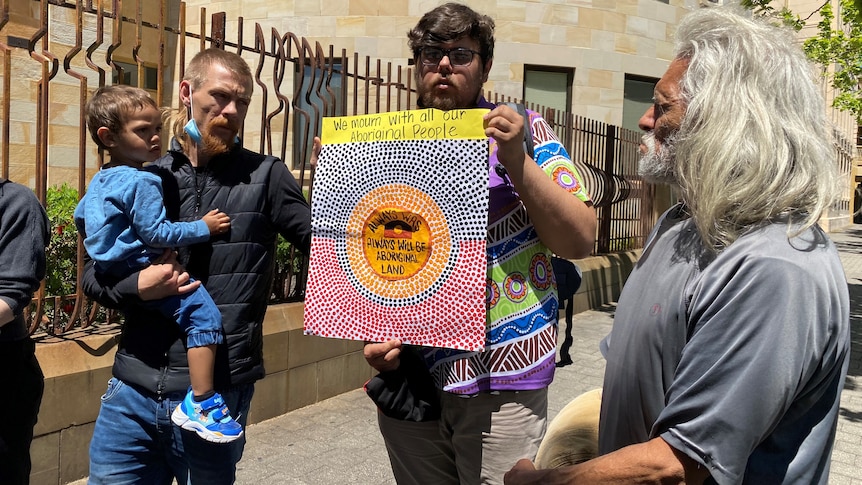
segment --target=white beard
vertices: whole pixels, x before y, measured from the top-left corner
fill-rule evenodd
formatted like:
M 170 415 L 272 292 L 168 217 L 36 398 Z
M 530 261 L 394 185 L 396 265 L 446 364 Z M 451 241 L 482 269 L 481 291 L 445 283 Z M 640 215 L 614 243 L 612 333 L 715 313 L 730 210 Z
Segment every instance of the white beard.
M 651 183 L 657 183 L 673 185 L 678 185 L 678 180 L 675 167 L 675 152 L 676 132 L 664 140 L 661 151 L 658 150 L 653 132 L 649 132 L 642 137 L 642 142 L 647 148 L 647 153 L 640 158 L 638 165 L 638 173 L 647 181 Z

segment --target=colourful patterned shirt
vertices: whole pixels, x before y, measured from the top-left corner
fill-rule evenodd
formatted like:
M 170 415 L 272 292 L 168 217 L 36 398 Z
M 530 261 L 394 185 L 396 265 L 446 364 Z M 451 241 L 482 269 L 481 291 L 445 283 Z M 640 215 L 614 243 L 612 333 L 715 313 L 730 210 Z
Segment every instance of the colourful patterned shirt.
M 551 252 L 540 240 L 523 204 L 507 176 L 498 173 L 497 149 L 495 139 L 490 139 L 489 156 L 489 214 L 487 238 L 487 282 L 486 292 L 487 314 L 485 349 L 478 353 L 439 348 L 423 348 L 423 354 L 439 387 L 449 392 L 468 395 L 488 391 L 541 389 L 549 385 L 554 376 L 557 333 L 558 299 L 551 263 Z M 546 121 L 536 112 L 528 111 L 534 142 L 534 159 L 555 182 L 584 202 L 591 200 L 566 151 Z M 493 109 L 494 105 L 482 99 L 477 107 Z

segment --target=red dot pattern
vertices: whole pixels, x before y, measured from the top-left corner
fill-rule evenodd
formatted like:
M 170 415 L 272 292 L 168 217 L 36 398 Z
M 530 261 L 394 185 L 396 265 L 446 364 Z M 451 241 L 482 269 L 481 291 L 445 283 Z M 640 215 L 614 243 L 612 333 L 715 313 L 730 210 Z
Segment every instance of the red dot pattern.
M 305 304 L 305 334 L 327 337 L 358 340 L 383 341 L 397 338 L 409 344 L 469 350 L 482 350 L 485 340 L 485 273 L 487 262 L 485 240 L 458 242 L 458 257 L 451 277 L 444 282 L 438 291 L 419 303 L 398 307 L 384 306 L 373 302 L 363 296 L 350 282 L 345 271 L 337 263 L 335 240 L 313 236 L 309 272 L 309 281 Z

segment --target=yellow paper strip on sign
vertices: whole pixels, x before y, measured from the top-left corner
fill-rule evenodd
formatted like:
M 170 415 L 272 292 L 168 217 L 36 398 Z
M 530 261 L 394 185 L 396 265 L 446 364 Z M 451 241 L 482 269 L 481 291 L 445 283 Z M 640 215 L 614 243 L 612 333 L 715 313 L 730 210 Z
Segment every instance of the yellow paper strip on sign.
M 411 110 L 344 117 L 329 117 L 322 119 L 321 144 L 341 144 L 345 143 L 411 140 L 478 139 L 487 138 L 484 132 L 484 116 L 490 110 L 478 107 L 477 109 L 456 109 L 445 111 L 434 109 Z

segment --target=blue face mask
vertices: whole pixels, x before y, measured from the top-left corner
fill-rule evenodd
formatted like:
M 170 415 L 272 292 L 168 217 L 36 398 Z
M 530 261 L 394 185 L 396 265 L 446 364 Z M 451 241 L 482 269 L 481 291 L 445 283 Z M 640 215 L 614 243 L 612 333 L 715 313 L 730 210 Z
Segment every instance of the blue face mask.
M 202 135 L 194 119 L 190 119 L 186 124 L 184 128 L 185 133 L 187 133 L 190 139 L 197 144 L 200 144 L 202 139 Z

